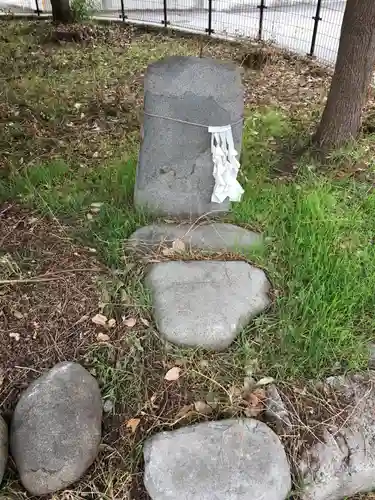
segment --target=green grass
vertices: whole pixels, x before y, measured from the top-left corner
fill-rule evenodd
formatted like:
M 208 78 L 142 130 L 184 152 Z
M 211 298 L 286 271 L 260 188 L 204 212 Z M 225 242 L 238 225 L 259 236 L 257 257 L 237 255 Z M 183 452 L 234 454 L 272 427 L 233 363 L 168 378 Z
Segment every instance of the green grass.
M 297 132 L 292 124 L 279 112 L 267 109 L 250 115 L 245 128 L 242 176 L 246 191 L 242 202 L 234 206 L 232 218 L 235 222 L 261 230 L 266 235 L 266 251 L 252 256 L 253 260 L 266 269 L 277 292 L 277 298 L 271 312 L 257 319 L 238 343 L 238 352 L 249 352 L 258 359 L 259 371 L 282 378 L 322 376 L 336 371 L 355 370 L 365 366 L 368 353 L 368 343 L 375 338 L 375 324 L 373 318 L 375 279 L 375 248 L 373 244 L 374 230 L 375 196 L 366 184 L 349 181 L 336 181 L 326 176 L 312 173 L 313 160 L 306 155 L 299 160 L 299 172 L 293 182 L 283 182 L 269 178 L 270 168 L 281 158 L 274 146 L 275 140 L 289 139 Z M 3 198 L 19 198 L 21 202 L 38 208 L 42 212 L 68 220 L 79 239 L 96 247 L 105 263 L 114 267 L 123 267 L 123 241 L 138 227 L 147 223 L 150 217 L 133 209 L 132 201 L 136 157 L 130 156 L 122 160 L 104 165 L 100 170 L 87 168 L 73 169 L 61 161 L 35 166 L 10 176 L 0 187 Z M 99 213 L 92 215 L 92 220 L 87 219 L 91 203 L 102 203 Z

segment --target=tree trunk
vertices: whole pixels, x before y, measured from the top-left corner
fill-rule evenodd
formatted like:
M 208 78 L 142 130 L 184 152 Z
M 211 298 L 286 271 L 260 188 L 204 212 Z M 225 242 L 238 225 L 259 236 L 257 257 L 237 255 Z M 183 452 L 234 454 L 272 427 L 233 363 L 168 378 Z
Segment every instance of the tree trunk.
M 55 23 L 60 23 L 67 24 L 72 22 L 73 18 L 69 0 L 51 0 L 52 7 L 53 21 Z
M 375 0 L 347 0 L 342 27 L 339 47 L 335 69 L 327 101 L 320 124 L 314 138 L 315 144 L 324 149 L 339 147 L 352 139 L 356 138 L 360 130 L 362 113 L 366 100 L 369 87 L 374 69 L 375 59 Z

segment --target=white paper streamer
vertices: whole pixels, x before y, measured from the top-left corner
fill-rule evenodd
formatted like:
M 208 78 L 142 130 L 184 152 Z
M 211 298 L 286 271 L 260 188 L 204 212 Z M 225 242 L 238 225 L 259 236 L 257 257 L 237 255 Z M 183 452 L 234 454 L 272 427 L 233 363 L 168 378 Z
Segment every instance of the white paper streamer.
M 231 201 L 237 202 L 241 200 L 241 196 L 245 192 L 237 180 L 237 176 L 240 166 L 239 162 L 236 158 L 238 154 L 234 147 L 234 143 L 233 139 L 231 125 L 219 127 L 209 126 L 208 130 L 211 135 L 211 150 L 214 166 L 213 171 L 213 175 L 215 179 L 215 184 L 211 198 L 211 201 L 215 203 L 222 203 L 227 197 Z

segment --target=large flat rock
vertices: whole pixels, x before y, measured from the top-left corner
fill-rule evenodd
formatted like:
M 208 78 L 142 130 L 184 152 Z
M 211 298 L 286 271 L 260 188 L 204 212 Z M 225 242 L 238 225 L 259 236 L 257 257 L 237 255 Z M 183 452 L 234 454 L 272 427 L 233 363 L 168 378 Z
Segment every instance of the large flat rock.
M 101 438 L 102 399 L 97 382 L 83 367 L 76 363 L 65 362 L 58 364 L 48 372 L 33 382 L 21 396 L 13 414 L 10 437 L 11 451 L 24 487 L 33 495 L 44 495 L 66 487 L 80 478 L 96 458 Z
M 346 408 L 343 414 L 343 423 L 324 425 L 324 433 L 312 447 L 306 450 L 299 464 L 299 473 L 303 482 L 301 500 L 340 500 L 371 491 L 375 489 L 375 372 L 363 376 L 355 375 L 350 376 L 330 377 L 326 383 L 327 389 L 333 390 L 337 398 Z
M 240 152 L 242 137 L 243 97 L 240 69 L 233 64 L 206 58 L 178 56 L 172 56 L 148 65 L 144 85 L 144 111 L 143 138 L 140 150 L 134 197 L 136 206 L 155 213 L 179 217 L 191 217 L 227 211 L 230 207 L 228 199 L 221 203 L 211 203 L 211 197 L 214 187 L 213 166 L 210 135 L 207 126 L 222 126 L 232 124 L 233 137 L 237 151 Z
M 270 284 L 264 272 L 242 261 L 188 261 L 190 262 L 176 261 L 153 264 L 146 278 L 146 284 L 151 290 L 156 323 L 159 331 L 163 337 L 174 344 L 218 350 L 222 350 L 229 346 L 239 332 L 252 318 L 266 309 L 270 304 L 269 292 Z
M 290 469 L 284 449 L 277 435 L 264 423 L 251 419 L 237 420 L 233 419 L 199 424 L 182 428 L 176 431 L 159 433 L 146 441 L 144 448 L 145 469 L 144 484 L 152 500 L 261 500 L 285 500 L 291 487 Z
M 262 235 L 228 223 L 214 223 L 197 225 L 183 224 L 165 224 L 155 224 L 143 227 L 138 229 L 132 234 L 127 242 L 128 246 L 143 254 L 156 251 L 162 247 L 172 247 L 174 241 L 179 240 L 183 241 L 187 250 L 196 249 L 215 252 L 244 251 L 255 246 L 262 244 Z

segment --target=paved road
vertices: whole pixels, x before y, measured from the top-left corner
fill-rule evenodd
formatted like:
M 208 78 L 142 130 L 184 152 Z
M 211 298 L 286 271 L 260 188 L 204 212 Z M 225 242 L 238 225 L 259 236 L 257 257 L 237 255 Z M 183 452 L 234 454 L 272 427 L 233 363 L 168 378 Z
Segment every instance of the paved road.
M 269 7 L 264 13 L 262 38 L 271 41 L 282 47 L 301 54 L 307 54 L 310 50 L 314 24 L 313 17 L 316 11 L 316 0 L 309 0 L 303 3 L 280 7 Z M 259 28 L 259 9 L 250 5 L 248 0 L 238 0 L 228 5 L 228 0 L 213 0 L 214 10 L 212 14 L 212 27 L 217 35 L 235 37 L 257 37 Z M 320 15 L 322 19 L 319 23 L 316 41 L 315 54 L 320 61 L 330 64 L 334 64 L 337 52 L 343 14 L 345 6 L 345 0 L 323 0 Z M 190 10 L 168 10 L 168 17 L 171 27 L 176 27 L 182 29 L 204 31 L 208 24 L 208 11 L 204 9 L 194 9 Z M 139 0 L 145 7 L 141 10 L 126 11 L 129 20 L 139 21 L 160 24 L 163 17 L 163 12 L 160 8 L 160 0 Z M 19 12 L 30 11 L 31 6 L 36 0 L 0 0 L 0 9 L 6 3 L 14 5 L 12 9 Z M 117 18 L 120 11 L 120 0 L 110 0 L 113 10 L 104 12 L 97 12 L 102 17 L 112 17 Z M 21 5 L 29 7 L 22 10 Z M 39 5 L 45 0 L 39 0 Z M 124 0 L 125 8 L 127 2 Z

